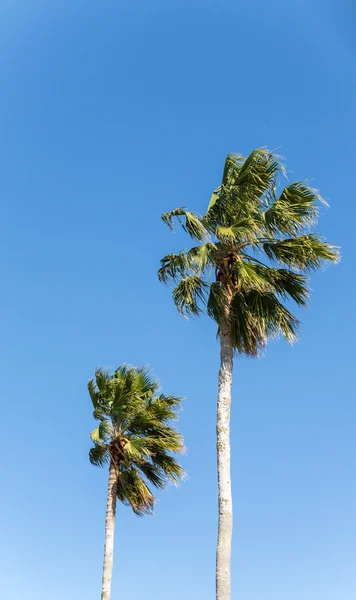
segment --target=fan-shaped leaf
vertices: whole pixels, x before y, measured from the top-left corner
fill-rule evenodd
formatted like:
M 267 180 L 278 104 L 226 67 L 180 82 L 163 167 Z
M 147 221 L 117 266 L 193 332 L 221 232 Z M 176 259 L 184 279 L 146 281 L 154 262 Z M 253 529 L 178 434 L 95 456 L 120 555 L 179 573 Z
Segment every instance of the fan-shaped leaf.
M 338 262 L 339 258 L 339 253 L 337 248 L 323 241 L 315 234 L 309 234 L 280 240 L 274 240 L 263 242 L 263 250 L 271 260 L 280 262 L 292 268 L 310 271 L 319 268 L 326 262 Z
M 101 467 L 109 463 L 110 459 L 109 453 L 108 453 L 106 448 L 97 444 L 96 444 L 90 449 L 89 454 L 89 459 L 91 463 L 93 465 Z
M 184 230 L 193 238 L 200 240 L 204 239 L 208 233 L 206 229 L 199 218 L 193 213 L 186 210 L 182 208 L 177 208 L 170 212 L 162 214 L 162 220 L 173 230 L 173 218 L 177 217 Z M 180 217 L 185 217 L 185 222 L 180 219 Z
M 202 311 L 200 305 L 204 304 L 206 292 L 209 287 L 206 281 L 196 275 L 192 275 L 182 279 L 172 293 L 175 304 L 180 313 L 186 316 L 197 315 Z

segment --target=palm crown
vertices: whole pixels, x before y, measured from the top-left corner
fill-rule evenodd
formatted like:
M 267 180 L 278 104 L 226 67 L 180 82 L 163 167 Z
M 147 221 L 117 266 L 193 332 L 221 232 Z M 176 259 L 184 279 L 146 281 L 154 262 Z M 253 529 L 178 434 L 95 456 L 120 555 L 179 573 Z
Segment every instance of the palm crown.
M 221 184 L 213 193 L 205 215 L 199 216 L 182 208 L 163 214 L 162 219 L 172 229 L 174 216 L 179 220 L 184 230 L 201 244 L 186 251 L 165 256 L 161 261 L 159 277 L 164 284 L 172 281 L 177 284 L 173 291 L 173 299 L 178 310 L 186 316 L 200 314 L 204 309 L 217 323 L 220 330 L 228 331 L 233 348 L 241 354 L 256 356 L 269 338 L 282 333 L 289 342 L 295 339 L 299 322 L 284 305 L 283 300 L 290 298 L 300 305 L 305 305 L 308 298 L 308 284 L 307 273 L 330 261 L 338 262 L 337 248 L 322 240 L 319 235 L 309 231 L 318 218 L 318 202 L 324 202 L 317 191 L 304 182 L 288 184 L 277 196 L 277 176 L 286 172 L 279 157 L 265 148 L 253 150 L 248 159 L 234 153 L 227 156 Z
M 155 499 L 148 485 L 163 488 L 169 482 L 177 483 L 183 474 L 183 470 L 171 453 L 180 453 L 184 450 L 182 437 L 170 423 L 176 418 L 181 399 L 174 396 L 167 396 L 158 392 L 159 385 L 144 368 L 136 369 L 121 365 L 112 375 L 102 369 L 96 370 L 95 379 L 89 380 L 88 387 L 94 409 L 94 417 L 100 421 L 99 426 L 90 434 L 94 444 L 89 453 L 90 462 L 98 467 L 110 463 L 115 467 L 117 479 L 117 496 L 120 501 L 130 506 L 137 515 L 153 512 Z

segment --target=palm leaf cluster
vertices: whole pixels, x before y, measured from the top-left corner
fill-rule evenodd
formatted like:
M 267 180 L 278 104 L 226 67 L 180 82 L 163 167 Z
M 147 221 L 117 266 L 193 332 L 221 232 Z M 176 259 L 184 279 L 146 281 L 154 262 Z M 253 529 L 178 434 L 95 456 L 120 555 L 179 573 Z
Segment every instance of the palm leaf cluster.
M 228 333 L 233 347 L 238 353 L 256 357 L 269 338 L 282 334 L 291 342 L 297 337 L 298 321 L 284 304 L 289 299 L 304 307 L 308 298 L 308 273 L 330 262 L 338 262 L 338 249 L 324 241 L 319 235 L 310 232 L 318 217 L 318 204 L 323 201 L 318 192 L 305 182 L 290 183 L 277 194 L 278 176 L 286 174 L 280 157 L 264 148 L 253 151 L 248 158 L 233 154 L 227 155 L 221 184 L 213 193 L 205 215 L 199 216 L 182 208 L 163 214 L 162 219 L 171 229 L 176 217 L 188 235 L 200 243 L 191 249 L 168 255 L 162 259 L 158 277 L 164 283 L 174 282 L 173 299 L 178 310 L 186 316 L 198 315 L 205 310 L 218 324 L 218 332 Z
M 98 426 L 91 434 L 93 445 L 89 452 L 90 463 L 100 466 L 110 463 L 115 467 L 117 478 L 117 496 L 120 501 L 130 506 L 137 515 L 153 512 L 155 500 L 149 485 L 163 489 L 168 482 L 178 483 L 183 474 L 182 468 L 171 454 L 183 452 L 183 442 L 181 436 L 171 424 L 176 418 L 181 399 L 159 393 L 158 384 L 144 368 L 137 369 L 125 366 L 121 366 L 112 374 L 100 369 L 96 371 L 95 378 L 89 381 L 88 387 L 94 410 L 94 417 L 100 422 Z

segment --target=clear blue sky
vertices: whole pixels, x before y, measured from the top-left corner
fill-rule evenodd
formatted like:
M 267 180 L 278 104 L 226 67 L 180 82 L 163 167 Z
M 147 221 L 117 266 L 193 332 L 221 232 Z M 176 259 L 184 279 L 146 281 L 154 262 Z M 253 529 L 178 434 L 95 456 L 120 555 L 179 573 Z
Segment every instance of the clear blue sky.
M 159 284 L 155 275 L 160 257 L 187 244 L 181 233 L 171 234 L 160 221 L 160 213 L 181 205 L 203 212 L 212 191 L 218 184 L 227 152 L 249 153 L 255 146 L 268 145 L 287 157 L 291 179 L 311 178 L 332 206 L 323 211 L 318 230 L 342 248 L 343 263 L 313 277 L 311 308 L 301 313 L 303 327 L 300 343 L 292 349 L 283 342 L 273 343 L 261 361 L 238 360 L 235 364 L 232 414 L 233 486 L 235 515 L 232 600 L 351 600 L 356 597 L 355 568 L 356 534 L 356 411 L 354 399 L 355 197 L 355 10 L 351 1 L 255 0 L 249 2 L 196 0 L 140 1 L 3 0 L 0 10 L 1 59 L 0 142 L 1 381 L 3 407 L 0 517 L 1 523 L 0 556 L 1 596 L 7 600 L 98 600 L 100 592 L 107 474 L 88 465 L 89 432 L 94 426 L 85 384 L 97 366 L 149 363 L 167 391 L 187 397 L 180 422 L 189 449 L 183 461 L 190 477 L 180 489 L 160 494 L 156 517 L 139 520 L 125 506 L 118 509 L 113 598 L 144 598 L 148 600 L 213 600 L 216 529 L 215 419 L 218 355 L 214 324 L 206 318 L 188 323 L 176 314 L 168 290 Z

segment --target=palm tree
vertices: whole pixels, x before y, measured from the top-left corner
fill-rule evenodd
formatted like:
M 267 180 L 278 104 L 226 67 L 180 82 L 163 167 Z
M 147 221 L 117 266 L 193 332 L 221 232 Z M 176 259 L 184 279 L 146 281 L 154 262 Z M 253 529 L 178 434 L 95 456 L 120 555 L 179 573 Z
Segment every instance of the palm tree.
M 204 311 L 217 322 L 221 356 L 218 387 L 217 420 L 217 455 L 219 510 L 216 567 L 216 600 L 228 600 L 230 596 L 230 569 L 232 526 L 232 505 L 230 471 L 230 411 L 233 359 L 234 353 L 257 358 L 269 338 L 282 334 L 290 343 L 296 339 L 298 321 L 282 301 L 291 299 L 301 306 L 306 305 L 308 296 L 308 273 L 329 262 L 338 262 L 338 250 L 309 230 L 317 219 L 318 212 L 317 203 L 323 201 L 318 192 L 305 182 L 298 182 L 287 185 L 277 196 L 277 176 L 286 173 L 279 157 L 265 148 L 253 150 L 248 159 L 234 153 L 227 156 L 221 184 L 213 193 L 205 215 L 201 216 L 181 208 L 162 215 L 163 221 L 172 229 L 175 216 L 186 232 L 200 243 L 189 250 L 165 256 L 161 261 L 159 279 L 164 283 L 174 282 L 173 299 L 179 312 L 186 316 L 196 316 Z
M 89 453 L 90 462 L 97 466 L 109 465 L 109 477 L 105 532 L 104 558 L 101 600 L 110 600 L 110 594 L 113 562 L 114 530 L 117 499 L 131 507 L 135 514 L 139 516 L 153 513 L 155 499 L 148 485 L 163 489 L 169 481 L 177 484 L 183 475 L 183 470 L 171 453 L 180 453 L 184 450 L 182 437 L 170 423 L 176 419 L 181 399 L 174 396 L 168 396 L 158 392 L 160 384 L 143 368 L 132 368 L 124 365 L 119 367 L 112 375 L 101 368 L 96 371 L 95 378 L 88 381 L 88 388 L 94 409 L 94 417 L 101 423 L 91 434 L 93 445 Z

